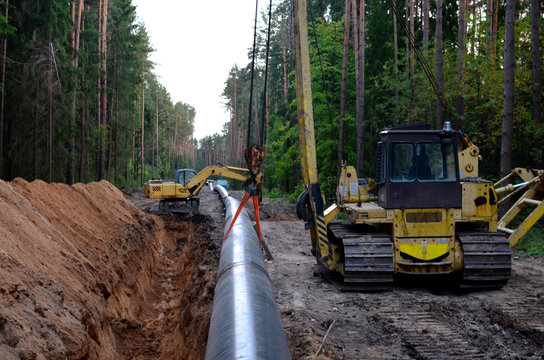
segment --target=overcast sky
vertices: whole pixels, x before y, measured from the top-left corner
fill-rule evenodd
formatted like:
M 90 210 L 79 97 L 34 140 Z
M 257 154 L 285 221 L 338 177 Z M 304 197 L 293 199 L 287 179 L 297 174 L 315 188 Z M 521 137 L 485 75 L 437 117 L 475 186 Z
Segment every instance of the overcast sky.
M 247 54 L 253 42 L 253 29 L 255 10 L 255 0 L 133 0 L 133 4 L 137 6 L 137 13 L 140 19 L 144 23 L 155 51 L 151 55 L 151 60 L 156 64 L 154 72 L 170 94 L 173 102 L 182 101 L 191 105 L 196 109 L 195 130 L 195 138 L 200 139 L 207 135 L 221 132 L 223 124 L 231 120 L 223 104 L 225 100 L 220 97 L 223 90 L 225 81 L 231 68 L 236 62 L 241 68 L 249 62 Z M 260 8 L 267 8 L 269 1 L 262 0 L 258 2 Z

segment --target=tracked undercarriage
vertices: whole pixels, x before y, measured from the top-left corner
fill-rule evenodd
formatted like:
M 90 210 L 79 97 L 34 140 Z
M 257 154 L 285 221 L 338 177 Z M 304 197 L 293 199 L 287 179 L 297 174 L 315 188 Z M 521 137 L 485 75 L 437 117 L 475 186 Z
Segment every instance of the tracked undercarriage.
M 159 213 L 168 213 L 181 214 L 194 213 L 198 212 L 200 202 L 200 198 L 190 198 L 186 199 L 162 199 L 159 203 Z
M 334 223 L 329 225 L 329 230 L 332 240 L 342 245 L 344 252 L 344 282 L 343 286 L 344 290 L 359 291 L 379 291 L 388 290 L 391 286 L 393 282 L 393 256 L 391 239 L 389 235 L 377 233 L 363 233 L 359 231 L 362 227 L 347 223 Z
M 466 289 L 498 289 L 506 285 L 511 273 L 511 251 L 508 240 L 504 234 L 500 233 L 479 232 L 467 233 L 462 232 L 457 235 L 462 245 L 463 251 L 463 272 L 460 287 Z

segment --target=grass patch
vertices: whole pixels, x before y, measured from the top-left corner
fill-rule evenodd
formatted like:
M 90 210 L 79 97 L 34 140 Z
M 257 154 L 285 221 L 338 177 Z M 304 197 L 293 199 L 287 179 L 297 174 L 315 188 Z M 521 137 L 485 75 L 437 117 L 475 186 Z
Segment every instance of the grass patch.
M 514 248 L 513 248 L 516 254 L 522 257 L 535 256 L 544 256 L 544 227 L 541 223 L 542 219 L 536 225 L 525 234 Z

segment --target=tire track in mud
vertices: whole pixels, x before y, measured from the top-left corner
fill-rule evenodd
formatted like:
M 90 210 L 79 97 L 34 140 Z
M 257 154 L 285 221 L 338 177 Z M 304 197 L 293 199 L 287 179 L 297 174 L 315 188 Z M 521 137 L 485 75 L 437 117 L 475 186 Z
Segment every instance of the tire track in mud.
M 516 324 L 532 329 L 540 333 L 544 337 L 544 300 L 538 296 L 528 296 L 530 297 L 514 299 L 511 303 L 501 305 L 498 311 L 514 320 Z
M 396 331 L 407 350 L 411 358 L 422 359 L 487 359 L 488 355 L 485 350 L 474 346 L 471 342 L 471 339 L 466 337 L 457 327 L 453 325 L 451 320 L 437 309 L 437 307 L 429 302 L 426 302 L 418 304 L 418 309 L 410 309 L 399 311 L 389 307 L 381 314 L 385 319 Z M 428 310 L 420 309 L 427 308 Z

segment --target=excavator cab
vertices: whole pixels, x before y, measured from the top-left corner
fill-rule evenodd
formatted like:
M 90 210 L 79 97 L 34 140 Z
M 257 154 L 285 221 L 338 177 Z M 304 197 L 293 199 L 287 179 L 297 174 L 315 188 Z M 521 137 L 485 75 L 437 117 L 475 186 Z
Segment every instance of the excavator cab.
M 380 135 L 377 151 L 377 175 L 378 205 L 386 209 L 461 208 L 462 204 L 461 184 L 460 183 L 456 132 L 444 130 L 431 130 L 429 124 L 417 124 L 413 125 L 396 127 L 383 131 Z
M 185 186 L 189 181 L 197 175 L 196 171 L 192 169 L 179 169 L 177 170 L 176 171 L 176 183 L 180 184 Z

